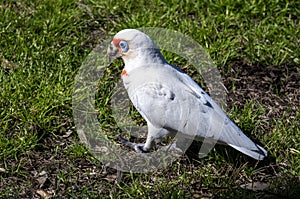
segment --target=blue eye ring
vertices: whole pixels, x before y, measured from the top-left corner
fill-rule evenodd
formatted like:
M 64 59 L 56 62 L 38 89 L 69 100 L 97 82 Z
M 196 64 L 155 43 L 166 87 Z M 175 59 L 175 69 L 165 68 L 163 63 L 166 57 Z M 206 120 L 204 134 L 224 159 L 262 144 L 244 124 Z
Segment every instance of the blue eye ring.
M 124 54 L 125 53 L 129 50 L 128 42 L 127 44 L 127 42 L 122 40 L 122 41 L 119 42 L 119 46 Z

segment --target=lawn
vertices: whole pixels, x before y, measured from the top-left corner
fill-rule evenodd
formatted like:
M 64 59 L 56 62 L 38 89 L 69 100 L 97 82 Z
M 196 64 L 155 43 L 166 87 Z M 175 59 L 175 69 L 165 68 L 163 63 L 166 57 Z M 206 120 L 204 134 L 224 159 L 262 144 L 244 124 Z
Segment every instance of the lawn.
M 0 173 L 0 198 L 175 198 L 300 198 L 300 88 L 300 33 L 299 29 L 300 1 L 261 1 L 257 0 L 241 1 L 226 0 L 222 1 L 126 1 L 122 2 L 85 0 L 29 1 L 13 0 L 9 1 L 1 0 L 0 5 Z M 123 28 L 155 27 L 176 30 L 196 40 L 208 53 L 218 68 L 227 91 L 227 115 L 250 137 L 268 150 L 269 156 L 264 160 L 258 162 L 225 146 L 217 146 L 205 157 L 200 159 L 186 155 L 181 157 L 169 166 L 147 174 L 139 173 L 121 172 L 107 166 L 92 155 L 80 141 L 73 117 L 72 99 L 75 77 L 86 58 L 105 38 L 111 37 Z M 106 69 L 106 75 L 99 83 L 96 102 L 101 126 L 112 140 L 117 141 L 113 133 L 117 128 L 110 106 L 111 88 L 122 71 L 122 63 L 115 62 Z M 178 66 L 197 80 L 199 76 L 192 66 L 188 66 L 180 56 L 167 52 L 163 52 L 169 62 Z M 134 109 L 131 116 L 138 123 L 144 122 Z

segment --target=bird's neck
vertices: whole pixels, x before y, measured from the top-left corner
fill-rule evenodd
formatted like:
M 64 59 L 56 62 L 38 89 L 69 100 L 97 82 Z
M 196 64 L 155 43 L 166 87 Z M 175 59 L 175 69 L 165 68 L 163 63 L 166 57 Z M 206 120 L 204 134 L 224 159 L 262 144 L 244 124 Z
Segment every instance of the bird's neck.
M 166 62 L 166 61 L 163 57 L 158 49 L 140 49 L 142 50 L 135 51 L 135 53 L 129 57 L 123 57 L 123 58 L 125 65 L 124 71 L 125 69 L 127 73 L 128 74 L 132 71 L 137 68 L 144 67 L 151 67 L 151 65 L 165 64 Z

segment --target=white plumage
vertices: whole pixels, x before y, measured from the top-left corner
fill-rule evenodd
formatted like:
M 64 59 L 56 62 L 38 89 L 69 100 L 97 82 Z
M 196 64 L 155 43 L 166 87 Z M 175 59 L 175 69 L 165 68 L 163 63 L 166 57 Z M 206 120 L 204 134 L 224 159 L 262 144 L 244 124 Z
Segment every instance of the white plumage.
M 122 78 L 130 99 L 135 107 L 146 121 L 148 128 L 147 140 L 145 144 L 137 144 L 122 140 L 128 145 L 131 146 L 138 152 L 146 152 L 151 150 L 155 143 L 159 142 L 163 138 L 167 136 L 173 136 L 178 132 L 184 137 L 199 140 L 207 139 L 212 140 L 217 140 L 219 143 L 228 145 L 253 158 L 261 160 L 267 155 L 267 151 L 263 148 L 250 140 L 227 116 L 222 110 L 200 86 L 196 83 L 186 74 L 179 69 L 167 63 L 161 54 L 155 43 L 146 34 L 134 29 L 127 29 L 121 31 L 115 35 L 111 44 L 108 50 L 108 56 L 116 58 L 120 57 L 124 60 L 125 66 L 122 72 Z

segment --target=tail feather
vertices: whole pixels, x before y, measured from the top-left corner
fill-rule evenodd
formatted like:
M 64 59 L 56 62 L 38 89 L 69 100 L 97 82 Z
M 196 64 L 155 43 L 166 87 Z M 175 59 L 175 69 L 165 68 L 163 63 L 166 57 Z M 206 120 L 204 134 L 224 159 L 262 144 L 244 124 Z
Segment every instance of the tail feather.
M 263 160 L 267 155 L 267 151 L 262 147 L 258 145 L 256 145 L 257 149 L 250 149 L 239 146 L 234 145 L 232 144 L 228 144 L 228 145 L 245 154 L 257 160 Z
M 260 146 L 255 143 L 241 131 L 241 129 L 230 120 L 227 125 L 224 126 L 223 129 L 222 133 L 220 137 L 220 141 L 221 141 L 241 152 L 257 160 L 262 160 L 267 156 L 267 152 L 264 148 Z

